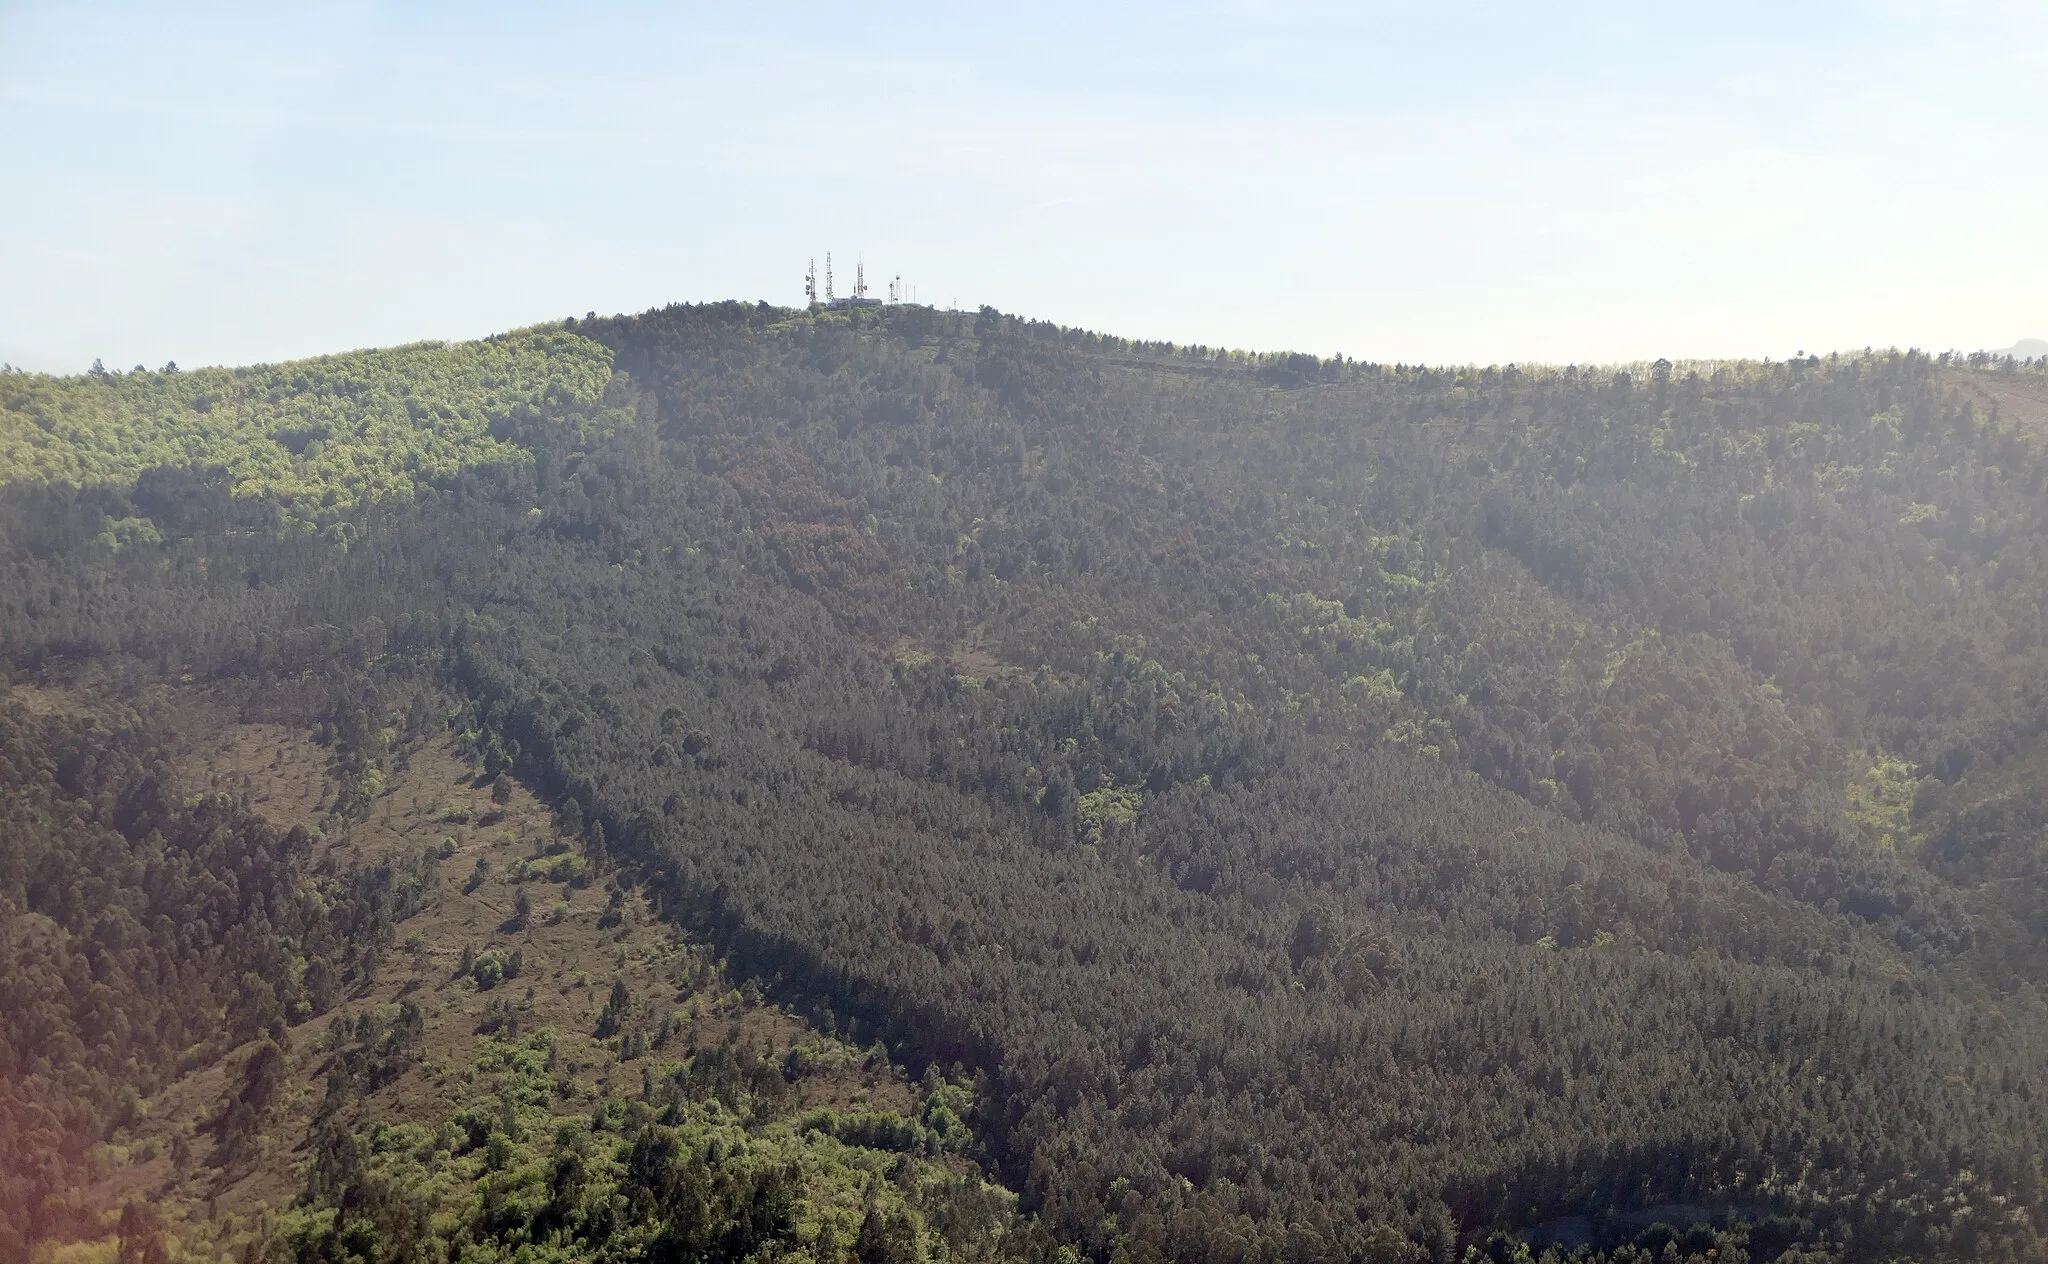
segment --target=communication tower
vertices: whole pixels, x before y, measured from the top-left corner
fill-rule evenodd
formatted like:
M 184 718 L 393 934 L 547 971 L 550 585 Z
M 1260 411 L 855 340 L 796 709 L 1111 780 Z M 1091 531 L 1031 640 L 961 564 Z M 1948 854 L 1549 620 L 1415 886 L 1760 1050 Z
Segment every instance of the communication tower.
M 852 293 L 844 298 L 837 293 L 834 260 L 831 252 L 826 252 L 822 296 L 819 290 L 815 258 L 806 273 L 806 298 L 811 303 L 833 311 L 883 306 L 883 300 L 871 297 L 866 277 L 864 260 L 857 258 L 855 278 Z M 889 285 L 889 303 L 906 301 L 909 291 L 899 274 Z

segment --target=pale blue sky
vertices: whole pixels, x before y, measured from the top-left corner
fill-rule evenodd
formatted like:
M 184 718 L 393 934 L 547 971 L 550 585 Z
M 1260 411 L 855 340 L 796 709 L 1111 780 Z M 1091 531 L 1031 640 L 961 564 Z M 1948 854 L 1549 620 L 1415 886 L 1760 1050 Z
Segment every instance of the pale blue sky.
M 465 337 L 569 314 L 729 297 L 797 304 L 808 257 L 907 277 L 927 303 L 980 305 L 1141 337 L 1407 361 L 1600 360 L 1788 353 L 1874 344 L 1975 349 L 2048 332 L 2048 3 L 1976 3 L 974 5 L 970 4 L 91 6 L 0 2 L 0 359 L 42 370 L 255 361 L 434 337 Z

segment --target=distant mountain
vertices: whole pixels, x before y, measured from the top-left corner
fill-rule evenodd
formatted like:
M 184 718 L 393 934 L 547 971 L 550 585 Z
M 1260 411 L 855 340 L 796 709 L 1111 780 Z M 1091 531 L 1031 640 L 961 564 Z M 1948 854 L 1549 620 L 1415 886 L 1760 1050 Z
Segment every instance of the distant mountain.
M 2048 356 L 2048 340 L 2036 338 L 2029 338 L 2020 340 L 2011 346 L 1990 352 L 1996 356 L 2010 356 L 2020 360 Z

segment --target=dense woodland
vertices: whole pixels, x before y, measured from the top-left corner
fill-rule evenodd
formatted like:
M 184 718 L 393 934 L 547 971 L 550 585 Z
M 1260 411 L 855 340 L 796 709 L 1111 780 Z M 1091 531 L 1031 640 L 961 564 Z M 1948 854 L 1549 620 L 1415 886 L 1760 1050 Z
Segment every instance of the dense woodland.
M 2048 1248 L 2048 1019 L 2038 989 L 2048 969 L 2048 641 L 2048 460 L 1974 385 L 2048 382 L 2044 367 L 1882 351 L 1771 363 L 1445 370 L 1139 344 L 1008 318 L 905 307 L 826 315 L 730 303 L 579 322 L 464 347 L 420 347 L 206 378 L 247 386 L 233 433 L 172 453 L 150 435 L 208 434 L 190 373 L 1 378 L 0 651 L 21 681 L 93 676 L 117 692 L 185 678 L 318 692 L 338 761 L 384 730 L 452 722 L 478 766 L 543 794 L 592 867 L 633 883 L 769 994 L 842 1036 L 980 1090 L 957 1105 L 988 1174 L 1016 1190 L 1041 1255 L 1055 1242 L 1099 1261 L 1508 1260 L 1534 1250 L 1618 1259 L 2039 1259 Z M 410 873 L 303 873 L 295 841 L 230 802 L 163 800 L 146 723 L 114 727 L 0 711 L 4 1093 L 10 1232 L 42 1237 L 65 1161 L 195 1048 L 201 1013 L 237 1048 L 361 964 L 403 909 Z M 560 1258 L 873 1258 L 884 1247 L 751 1231 L 665 1238 L 653 1211 L 640 1238 L 563 1237 Z M 622 1200 L 780 1179 L 695 1154 L 686 1180 L 658 1130 L 603 1151 L 564 1133 L 560 1162 L 595 1166 Z M 368 1160 L 340 1139 L 309 1160 L 308 1206 L 331 1202 Z M 428 684 L 462 701 L 450 720 L 408 705 Z M 390 1235 L 331 1258 L 407 1258 Z

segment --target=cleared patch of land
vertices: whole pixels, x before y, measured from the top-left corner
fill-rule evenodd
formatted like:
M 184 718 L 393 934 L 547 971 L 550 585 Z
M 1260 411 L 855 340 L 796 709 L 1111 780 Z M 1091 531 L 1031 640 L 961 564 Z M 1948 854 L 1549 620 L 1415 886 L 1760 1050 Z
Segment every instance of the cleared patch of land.
M 1965 371 L 1951 370 L 1945 378 L 1969 394 L 1977 408 L 1988 411 L 1995 408 L 2001 426 L 2037 444 L 2048 442 L 2048 377 L 2037 373 L 2004 373 L 1993 371 Z
M 387 1021 L 404 1003 L 418 1007 L 423 1032 L 397 1077 L 344 1106 L 337 1120 L 355 1131 L 379 1124 L 437 1126 L 455 1110 L 495 1102 L 496 1086 L 476 1062 L 492 1037 L 547 1032 L 554 1042 L 555 1114 L 585 1118 L 610 1093 L 634 1093 L 702 1049 L 746 1050 L 779 1065 L 798 1049 L 806 1070 L 793 1084 L 797 1108 L 914 1110 L 911 1086 L 887 1060 L 848 1047 L 731 982 L 709 950 L 655 919 L 642 896 L 592 868 L 546 807 L 521 786 L 493 788 L 444 736 L 395 753 L 387 788 L 362 819 L 342 823 L 328 815 L 338 789 L 329 754 L 305 729 L 278 722 L 234 720 L 218 699 L 194 693 L 179 715 L 178 773 L 190 786 L 239 793 L 280 828 L 323 829 L 320 863 L 340 868 L 426 853 L 439 859 L 425 907 L 401 923 L 370 979 L 326 1013 L 291 1028 L 284 1043 L 290 1072 L 254 1160 L 220 1167 L 210 1122 L 230 1092 L 246 1049 L 190 1073 L 138 1107 L 138 1118 L 101 1149 L 89 1201 L 102 1209 L 110 1232 L 119 1209 L 137 1199 L 155 1208 L 170 1238 L 199 1258 L 230 1249 L 298 1196 L 340 1045 L 365 1021 Z M 646 1045 L 627 1053 L 616 1033 L 599 1035 L 599 1022 L 617 984 L 631 1000 L 622 1022 Z M 31 701 L 51 710 L 89 705 L 62 690 L 42 690 Z M 82 1264 L 112 1239 L 64 1248 Z

